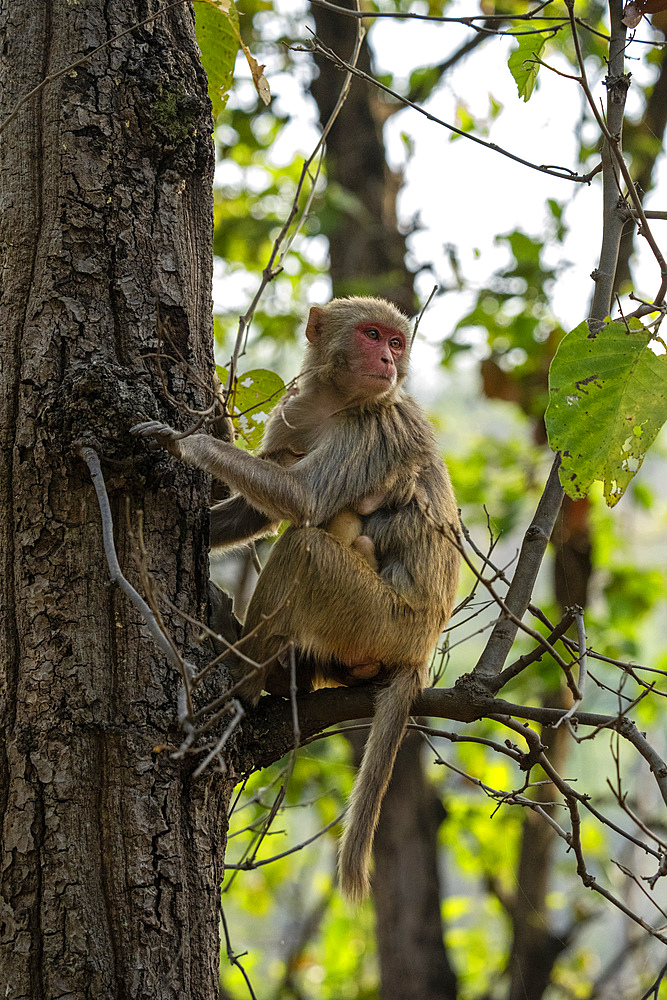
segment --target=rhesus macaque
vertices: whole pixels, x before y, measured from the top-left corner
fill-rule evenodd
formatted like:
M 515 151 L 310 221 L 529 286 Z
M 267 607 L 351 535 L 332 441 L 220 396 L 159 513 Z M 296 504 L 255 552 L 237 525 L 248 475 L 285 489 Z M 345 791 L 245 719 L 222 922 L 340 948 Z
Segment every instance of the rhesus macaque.
M 339 860 L 341 884 L 346 896 L 358 901 L 368 892 L 370 854 L 381 803 L 416 695 L 426 686 L 430 654 L 453 609 L 459 567 L 457 507 L 447 471 L 438 453 L 431 426 L 417 403 L 404 391 L 411 332 L 408 319 L 386 300 L 352 297 L 311 309 L 306 330 L 308 343 L 297 387 L 270 416 L 258 457 L 201 433 L 177 440 L 173 429 L 154 421 L 136 425 L 134 433 L 154 438 L 175 456 L 224 480 L 237 494 L 212 508 L 212 545 L 231 545 L 269 533 L 284 519 L 291 523 L 274 547 L 258 581 L 248 609 L 240 649 L 265 669 L 254 672 L 240 659 L 231 666 L 236 681 L 248 676 L 240 696 L 255 705 L 263 689 L 286 692 L 290 680 L 285 649 L 293 642 L 309 676 L 297 678 L 307 689 L 332 683 L 355 684 L 370 679 L 378 684 L 374 718 L 348 809 Z

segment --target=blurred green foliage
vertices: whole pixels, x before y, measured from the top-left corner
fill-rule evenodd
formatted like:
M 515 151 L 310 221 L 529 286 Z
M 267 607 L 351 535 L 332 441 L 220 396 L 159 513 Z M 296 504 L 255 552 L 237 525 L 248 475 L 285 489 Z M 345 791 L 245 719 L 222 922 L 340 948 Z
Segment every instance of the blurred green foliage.
M 539 232 L 526 223 L 496 237 L 508 255 L 508 265 L 483 283 L 441 347 L 444 380 L 466 380 L 479 361 L 483 389 L 473 411 L 448 404 L 445 390 L 434 419 L 448 430 L 448 461 L 465 521 L 481 549 L 500 537 L 494 557 L 511 574 L 522 532 L 534 510 L 550 460 L 544 446 L 543 418 L 548 398 L 547 372 L 564 332 L 551 305 L 553 289 L 567 263 L 552 264 L 566 235 L 563 203 L 551 197 L 547 203 L 547 222 Z M 222 898 L 235 952 L 249 951 L 241 960 L 261 1000 L 308 997 L 320 1000 L 365 1000 L 377 997 L 377 968 L 370 903 L 353 912 L 344 906 L 334 884 L 336 840 L 337 826 L 305 848 L 252 871 L 228 874 Z M 520 788 L 526 776 L 512 762 L 487 747 L 436 740 L 438 752 L 463 775 L 431 762 L 428 769 L 448 812 L 439 837 L 447 875 L 443 909 L 448 947 L 459 978 L 461 1000 L 504 998 L 512 922 L 501 900 L 514 894 L 523 818 L 520 808 L 499 802 L 465 778 L 478 779 L 500 792 Z M 307 148 L 295 155 L 285 137 L 304 106 L 260 108 L 256 96 L 238 98 L 234 91 L 218 122 L 219 182 L 216 189 L 214 247 L 225 293 L 216 318 L 216 340 L 221 355 L 231 353 L 240 314 L 247 309 L 292 205 Z M 655 481 L 667 460 L 658 447 L 654 478 L 631 483 L 618 518 L 605 508 L 597 485 L 590 491 L 594 576 L 586 623 L 588 642 L 603 654 L 666 670 L 664 548 L 654 553 L 645 526 L 652 522 L 652 539 L 667 527 L 667 507 Z M 246 415 L 246 444 L 256 445 L 273 391 L 257 370 L 281 366 L 300 327 L 312 289 L 327 280 L 326 234 L 349 204 L 347 192 L 328 186 L 324 166 L 315 182 L 315 198 L 279 274 L 267 287 L 256 311 L 245 354 L 251 368 L 241 380 L 234 406 Z M 235 863 L 252 852 L 283 781 L 287 781 L 284 805 L 258 850 L 257 859 L 270 858 L 302 843 L 341 814 L 354 775 L 347 742 L 332 736 L 302 748 L 292 771 L 288 761 L 251 776 L 233 814 L 227 860 Z M 579 927 L 604 908 L 598 897 L 583 894 L 570 857 L 557 843 L 547 909 L 558 927 Z M 291 73 L 291 54 L 280 40 L 304 33 L 297 14 L 277 20 L 269 2 L 238 4 L 243 35 L 259 59 L 264 35 L 270 35 L 270 55 Z M 587 997 L 602 963 L 594 939 L 575 939 L 555 967 L 551 997 Z M 574 747 L 567 777 L 614 812 L 605 776 L 615 774 L 608 737 Z M 448 636 L 452 646 L 445 685 L 472 665 L 488 633 L 488 616 L 468 620 L 488 599 L 482 592 Z M 546 657 L 510 682 L 506 693 L 514 701 L 539 704 L 562 685 L 560 670 Z M 591 661 L 585 708 L 593 711 L 617 712 L 621 672 L 613 664 Z M 382 81 L 422 102 L 435 95 L 444 82 L 441 66 L 424 64 L 406 78 L 386 71 Z M 605 66 L 604 3 L 586 4 L 585 19 L 594 30 L 579 33 L 589 68 Z M 523 64 L 530 46 L 546 61 L 574 61 L 569 32 L 515 42 Z M 587 818 L 582 831 L 597 876 L 612 878 L 609 837 Z M 489 95 L 489 114 L 476 120 L 463 98 L 459 103 L 459 127 L 482 135 L 504 108 Z M 578 161 L 592 166 L 599 153 L 597 137 L 577 123 Z M 654 149 L 639 123 L 627 129 L 626 142 L 633 163 Z M 239 1000 L 249 995 L 242 976 L 223 959 L 221 973 L 226 994 Z M 632 713 L 644 726 L 656 725 L 662 704 L 649 696 Z M 538 602 L 552 618 L 558 617 L 547 564 Z M 477 724 L 474 733 L 502 743 L 509 731 L 491 721 Z M 523 22 L 510 19 L 526 12 L 524 2 L 507 0 L 505 28 L 518 32 Z M 381 10 L 409 10 L 406 0 L 385 0 Z M 419 9 L 449 13 L 449 4 L 431 0 Z M 635 699 L 641 687 L 627 677 L 622 694 Z M 525 637 L 518 640 L 512 657 L 531 650 L 534 643 Z M 645 672 L 641 678 L 665 688 L 664 677 Z M 465 734 L 465 727 L 439 721 L 435 726 Z M 309 179 L 298 203 L 302 209 L 312 187 Z M 472 574 L 464 574 L 464 594 L 473 584 Z M 642 771 L 632 765 L 629 787 Z M 411 152 L 412 138 L 404 131 L 404 147 Z M 465 273 L 458 274 L 460 287 L 469 288 Z M 647 50 L 648 61 L 657 61 L 658 50 Z

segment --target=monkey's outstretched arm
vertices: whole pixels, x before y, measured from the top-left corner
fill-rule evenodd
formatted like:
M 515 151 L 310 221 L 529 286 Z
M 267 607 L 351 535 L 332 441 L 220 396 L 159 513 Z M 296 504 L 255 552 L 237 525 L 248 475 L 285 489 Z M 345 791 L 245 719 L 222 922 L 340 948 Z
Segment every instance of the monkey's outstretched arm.
M 208 472 L 227 483 L 232 489 L 242 494 L 253 506 L 273 520 L 288 519 L 297 523 L 305 523 L 310 513 L 307 493 L 303 484 L 295 478 L 292 472 L 253 456 L 226 442 L 219 441 L 203 434 L 195 434 L 179 439 L 179 432 L 155 420 L 133 426 L 130 432 L 143 437 L 153 437 L 176 457 L 185 462 Z
M 270 522 L 286 519 L 295 524 L 320 524 L 342 509 L 352 507 L 375 489 L 379 489 L 391 471 L 391 463 L 380 455 L 365 453 L 350 446 L 340 429 L 295 465 L 285 468 L 247 453 L 230 444 L 202 434 L 195 434 L 181 438 L 179 432 L 157 420 L 134 425 L 130 432 L 143 437 L 153 437 L 179 459 L 204 470 L 227 483 L 231 488 L 244 496 L 252 506 L 267 516 Z M 369 469 L 372 477 L 369 483 Z

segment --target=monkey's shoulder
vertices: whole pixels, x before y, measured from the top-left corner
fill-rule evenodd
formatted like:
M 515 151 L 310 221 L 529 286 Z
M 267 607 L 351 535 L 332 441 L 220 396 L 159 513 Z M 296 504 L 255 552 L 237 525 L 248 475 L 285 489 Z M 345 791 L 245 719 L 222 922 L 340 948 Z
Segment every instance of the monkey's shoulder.
M 421 406 L 408 394 L 400 392 L 395 398 L 387 402 L 373 403 L 342 413 L 340 419 L 354 428 L 354 433 L 366 442 L 369 449 L 376 445 L 386 449 L 395 456 L 395 461 L 401 462 L 403 456 L 413 456 L 418 453 L 431 454 L 435 449 L 435 438 L 433 428 Z
M 329 406 L 314 407 L 311 399 L 298 395 L 289 397 L 272 410 L 264 432 L 260 456 L 283 465 L 288 465 L 316 449 L 332 426 L 332 416 Z M 283 456 L 287 457 L 288 461 L 282 461 Z

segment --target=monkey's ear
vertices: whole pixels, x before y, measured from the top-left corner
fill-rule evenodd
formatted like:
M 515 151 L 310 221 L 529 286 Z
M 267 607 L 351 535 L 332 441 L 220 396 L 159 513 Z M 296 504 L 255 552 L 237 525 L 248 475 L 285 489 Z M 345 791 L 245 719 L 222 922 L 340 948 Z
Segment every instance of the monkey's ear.
M 309 342 L 313 343 L 318 339 L 322 331 L 322 323 L 324 311 L 322 307 L 313 306 L 310 310 L 306 330 L 306 336 Z

